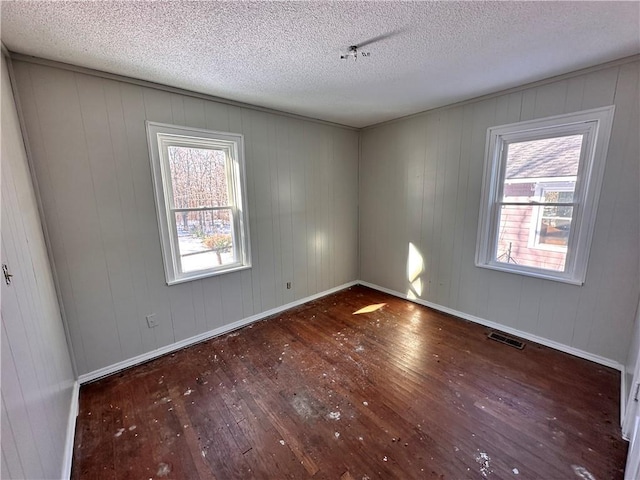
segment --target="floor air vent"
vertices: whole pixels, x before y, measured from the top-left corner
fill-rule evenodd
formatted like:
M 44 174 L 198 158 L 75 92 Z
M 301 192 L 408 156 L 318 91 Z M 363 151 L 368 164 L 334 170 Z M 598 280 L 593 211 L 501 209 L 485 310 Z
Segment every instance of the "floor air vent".
M 522 350 L 525 345 L 523 342 L 516 339 L 500 333 L 494 331 L 494 332 L 489 333 L 488 338 L 496 341 L 513 347 Z

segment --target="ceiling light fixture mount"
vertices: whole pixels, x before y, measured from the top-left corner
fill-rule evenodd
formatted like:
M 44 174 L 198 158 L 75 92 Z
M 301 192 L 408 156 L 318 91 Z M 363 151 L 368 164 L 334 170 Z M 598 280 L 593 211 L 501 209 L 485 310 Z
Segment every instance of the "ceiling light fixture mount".
M 350 58 L 357 60 L 358 56 L 365 57 L 370 57 L 372 53 L 358 50 L 368 45 L 386 40 L 402 33 L 402 30 L 395 30 L 387 33 L 370 38 L 367 40 L 363 41 L 356 45 L 352 45 L 348 47 L 347 53 L 341 54 L 340 59 L 347 60 Z
M 340 56 L 341 59 L 347 59 L 352 58 L 356 61 L 358 56 L 366 57 L 370 57 L 370 52 L 366 52 L 358 51 L 358 47 L 357 45 L 353 45 L 348 48 L 348 49 L 347 53 Z

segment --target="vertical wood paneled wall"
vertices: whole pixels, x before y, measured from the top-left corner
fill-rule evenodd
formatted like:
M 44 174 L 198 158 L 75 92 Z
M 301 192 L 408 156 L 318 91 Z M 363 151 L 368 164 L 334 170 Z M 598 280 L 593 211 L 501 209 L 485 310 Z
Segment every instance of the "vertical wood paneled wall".
M 639 220 L 640 202 L 639 89 L 639 66 L 638 61 L 463 105 L 434 111 L 396 122 L 366 129 L 361 134 L 360 186 L 360 279 L 406 294 L 409 290 L 407 259 L 409 244 L 413 244 L 424 260 L 421 299 L 549 339 L 621 363 L 625 363 L 639 292 Z M 616 104 L 615 117 L 585 286 L 577 286 L 477 268 L 474 262 L 486 135 L 488 127 Z
M 234 106 L 51 67 L 15 61 L 14 66 L 51 243 L 79 374 L 87 373 L 357 279 L 358 268 L 357 235 L 358 132 Z M 147 147 L 145 120 L 244 134 L 253 269 L 167 287 L 165 283 Z M 159 326 L 148 329 L 145 316 L 155 312 Z M 287 281 L 292 281 L 292 290 L 286 290 Z
M 1 472 L 2 479 L 35 478 L 60 479 L 65 463 L 65 445 L 75 380 L 62 322 L 32 183 L 5 59 L 2 55 L 1 103 L 2 107 L 2 178 L 1 182 L 2 200 L 1 234 L 2 238 L 2 262 L 7 264 L 13 276 L 12 285 L 6 285 L 2 276 L 1 387 L 2 394 L 1 411 L 2 451 Z

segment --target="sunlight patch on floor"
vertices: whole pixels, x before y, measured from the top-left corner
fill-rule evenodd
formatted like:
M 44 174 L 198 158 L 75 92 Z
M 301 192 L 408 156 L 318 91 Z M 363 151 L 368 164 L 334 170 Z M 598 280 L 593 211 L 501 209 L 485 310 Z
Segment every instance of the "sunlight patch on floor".
M 381 308 L 387 304 L 385 303 L 382 303 L 378 304 L 374 304 L 364 307 L 353 313 L 353 315 L 369 313 L 379 310 Z

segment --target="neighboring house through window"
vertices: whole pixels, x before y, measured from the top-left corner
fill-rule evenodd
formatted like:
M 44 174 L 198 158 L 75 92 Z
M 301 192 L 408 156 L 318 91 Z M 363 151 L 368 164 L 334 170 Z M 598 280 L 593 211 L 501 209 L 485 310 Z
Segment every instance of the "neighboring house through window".
M 225 133 L 147 122 L 147 129 L 162 250 L 167 283 L 172 284 L 238 270 L 250 267 L 249 245 L 244 180 L 243 136 L 238 134 Z
M 589 111 L 491 128 L 488 130 L 485 169 L 476 255 L 476 266 L 579 284 L 584 282 L 589 251 L 613 115 L 613 106 Z
M 545 206 L 539 206 L 534 209 L 534 220 L 531 224 L 529 247 L 554 251 L 565 252 L 567 248 L 573 213 L 573 207 L 569 206 L 573 200 L 573 193 L 575 189 L 575 180 L 564 181 L 560 180 L 553 182 L 547 182 L 536 185 L 536 193 L 534 200 L 543 204 L 557 203 L 561 205 Z

